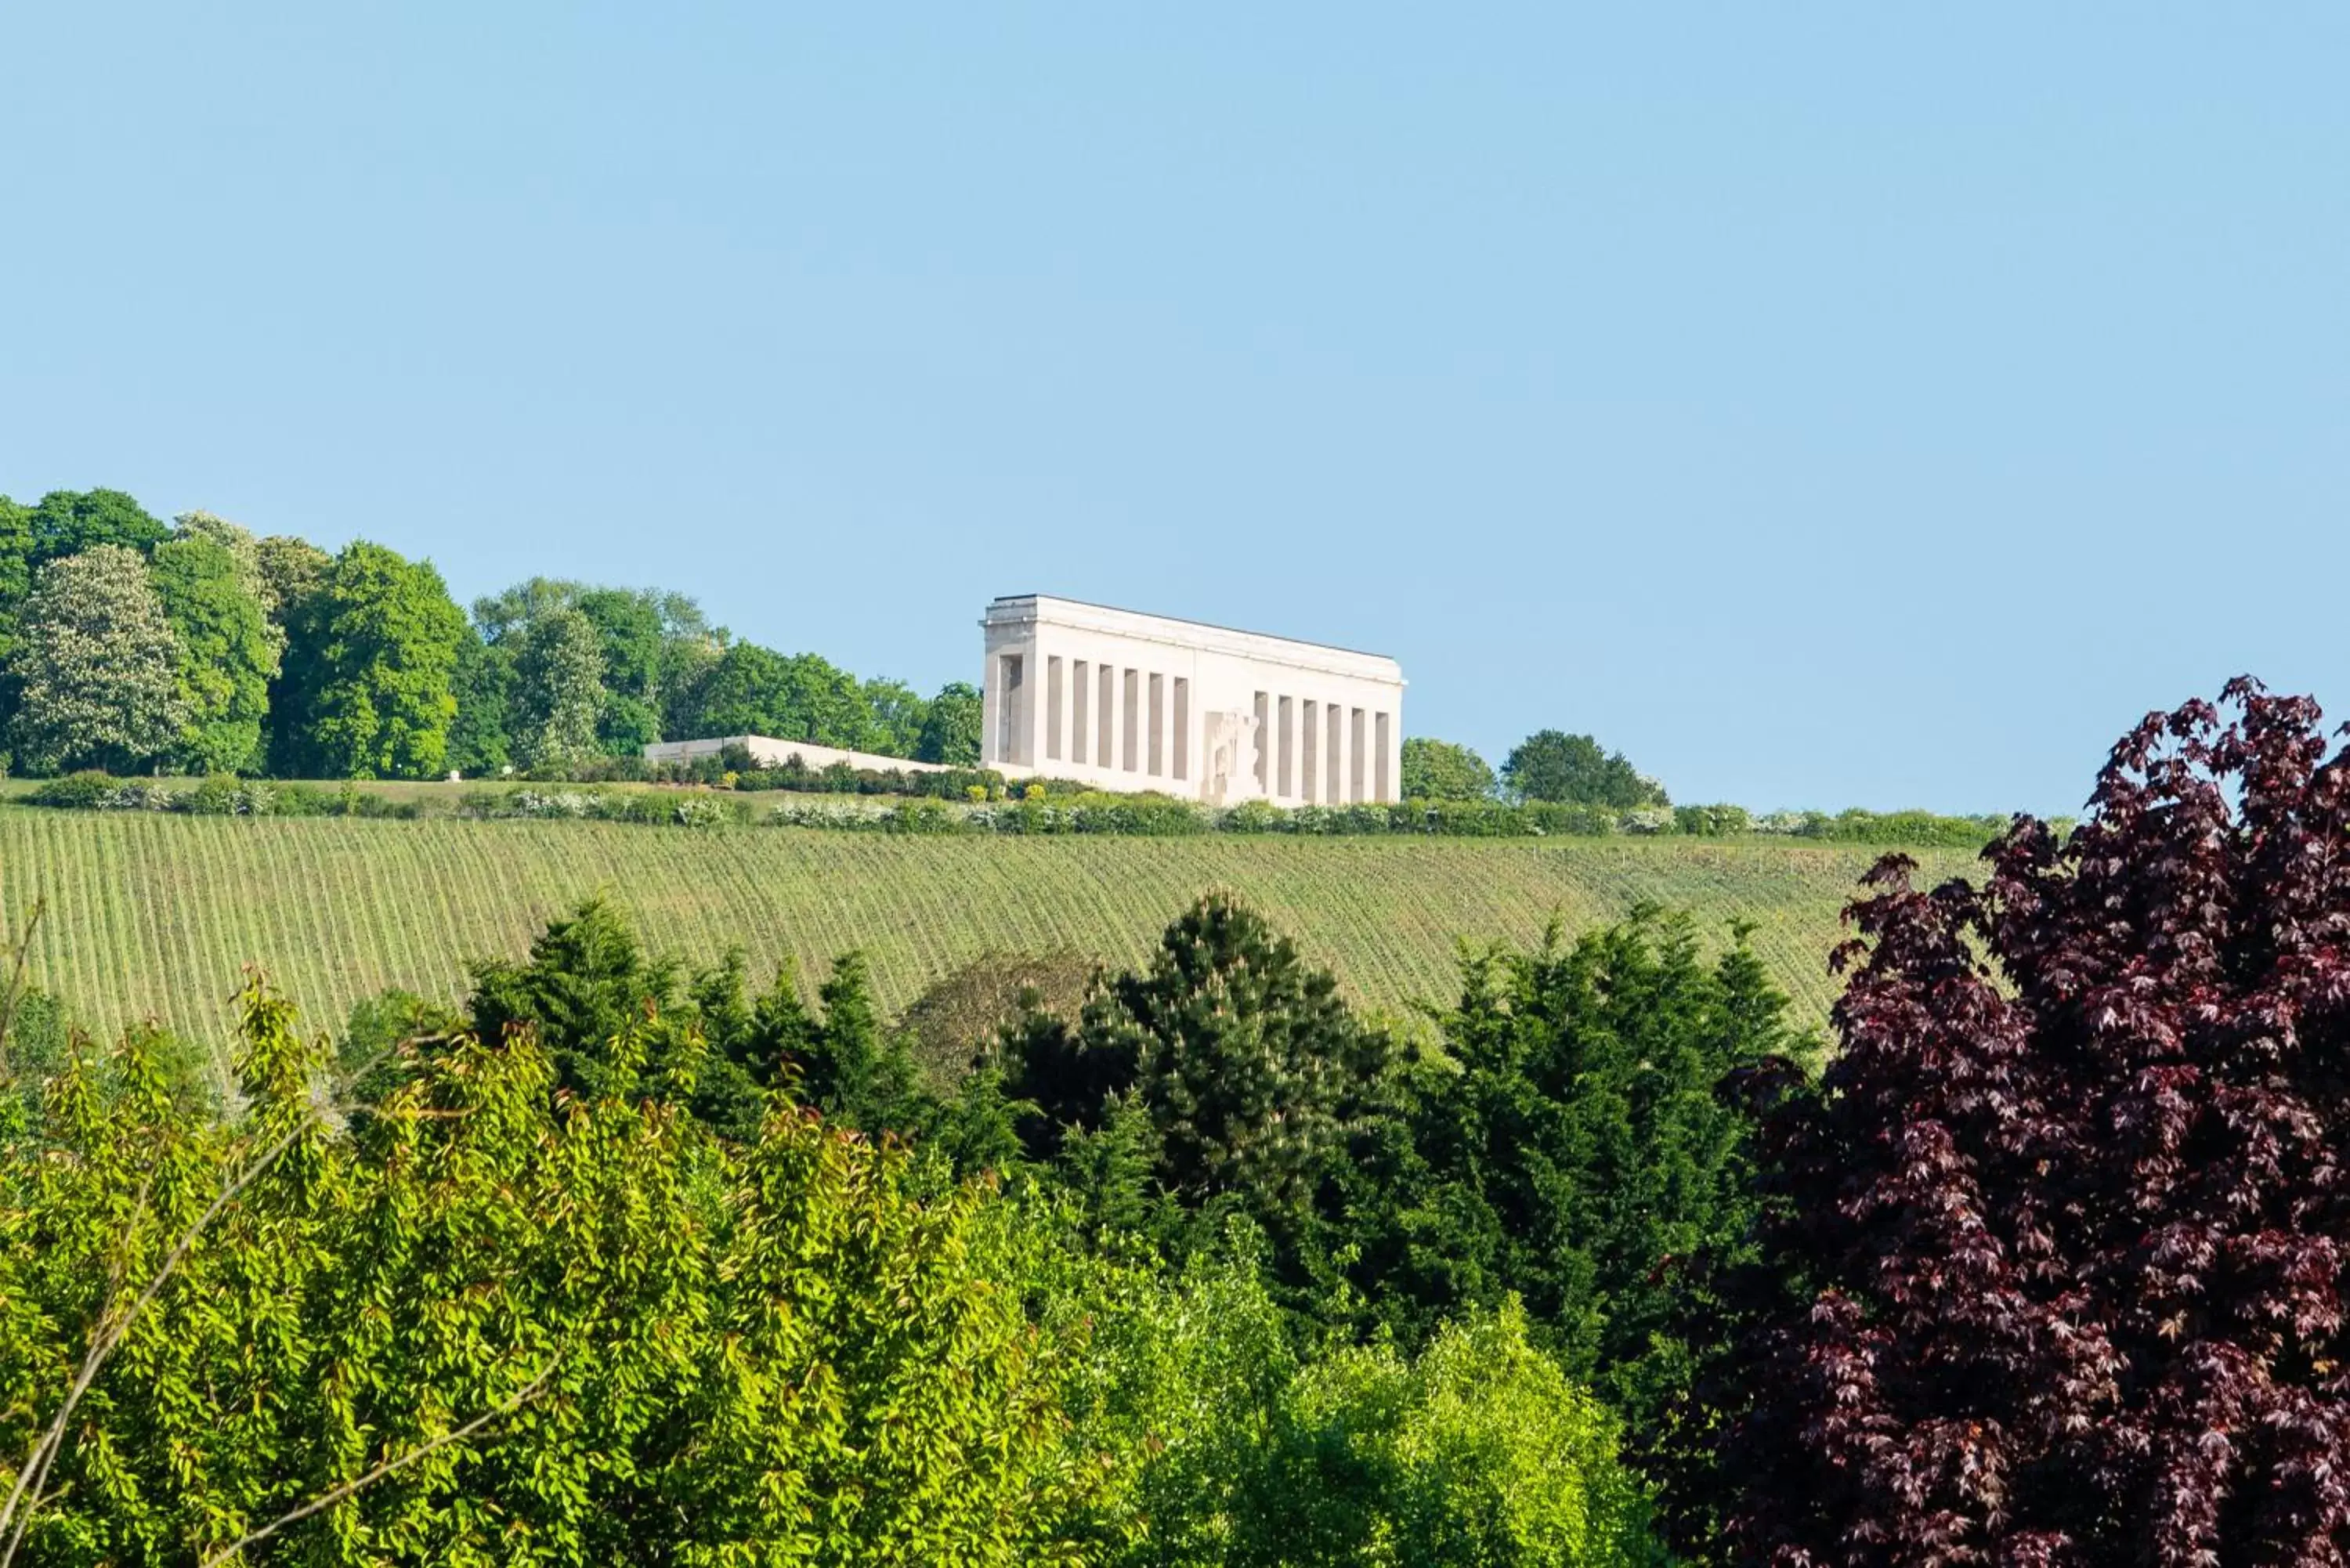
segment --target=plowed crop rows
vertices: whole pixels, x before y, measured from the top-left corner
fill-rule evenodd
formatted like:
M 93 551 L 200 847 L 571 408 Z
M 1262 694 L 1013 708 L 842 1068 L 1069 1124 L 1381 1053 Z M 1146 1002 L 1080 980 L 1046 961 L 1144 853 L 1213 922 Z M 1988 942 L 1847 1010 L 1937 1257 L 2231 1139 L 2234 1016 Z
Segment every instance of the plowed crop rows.
M 1834 993 L 1824 966 L 1842 907 L 1875 850 L 1763 841 L 899 837 L 769 828 L 689 832 L 594 823 L 245 819 L 88 814 L 0 805 L 0 903 L 13 921 L 37 898 L 50 906 L 35 957 L 37 980 L 108 1031 L 144 1015 L 216 1040 L 243 964 L 259 961 L 317 1025 L 338 1023 L 355 1000 L 393 984 L 447 998 L 462 992 L 468 958 L 519 954 L 541 923 L 586 894 L 604 888 L 629 908 L 654 946 L 704 960 L 740 944 L 761 979 L 787 953 L 810 975 L 851 947 L 868 954 L 882 1003 L 900 1007 L 939 973 L 982 950 L 1071 949 L 1110 960 L 1133 960 L 1188 898 L 1212 885 L 1240 888 L 1337 972 L 1358 1001 L 1388 1009 L 1449 995 L 1457 939 L 1534 940 L 1555 911 L 1570 932 L 1648 901 L 1692 909 L 1712 932 L 1735 917 L 1756 922 L 1756 949 L 1809 1020 L 1822 1020 Z M 1964 873 L 1971 855 L 1919 850 L 1927 876 Z

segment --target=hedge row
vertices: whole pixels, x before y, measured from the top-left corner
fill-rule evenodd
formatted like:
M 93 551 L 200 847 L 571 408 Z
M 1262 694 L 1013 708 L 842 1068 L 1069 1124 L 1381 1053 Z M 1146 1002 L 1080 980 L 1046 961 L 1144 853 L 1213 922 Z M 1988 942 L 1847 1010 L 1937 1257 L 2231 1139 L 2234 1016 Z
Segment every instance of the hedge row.
M 348 783 L 335 790 L 300 784 L 242 780 L 231 775 L 216 775 L 191 787 L 178 788 L 151 780 L 119 779 L 99 772 L 80 772 L 46 782 L 25 797 L 29 804 L 67 808 L 167 812 L 202 815 L 332 816 L 412 819 L 423 815 L 420 801 L 391 798 Z
M 1041 836 L 1099 834 L 1162 836 L 1210 834 L 1285 834 L 1304 836 L 1426 835 L 1462 837 L 1673 836 L 1720 837 L 1762 835 L 1844 843 L 1978 847 L 2005 829 L 2006 818 L 1939 816 L 1921 812 L 1781 813 L 1757 816 L 1733 805 L 1618 809 L 1549 803 L 1434 802 L 1280 808 L 1260 800 L 1220 809 L 1155 794 L 1055 793 L 1031 783 L 1016 799 L 990 798 L 984 787 L 967 786 L 962 798 L 895 798 L 816 799 L 780 804 L 759 820 L 769 825 L 889 833 Z M 202 815 L 419 816 L 426 810 L 422 801 L 392 799 L 349 784 L 338 790 L 216 777 L 187 788 L 86 773 L 47 783 L 26 797 L 33 805 L 86 809 L 167 811 Z M 617 790 L 564 785 L 526 784 L 471 790 L 455 797 L 452 815 L 483 819 L 598 820 L 698 827 L 752 822 L 751 803 L 722 789 Z
M 1463 837 L 1674 836 L 1713 837 L 1761 835 L 1847 843 L 1980 847 L 2006 828 L 2004 817 L 1945 817 L 1919 812 L 1752 815 L 1737 806 L 1617 809 L 1543 803 L 1427 802 L 1284 809 L 1258 801 L 1220 810 L 1163 796 L 1093 794 L 962 805 L 933 800 L 879 803 L 790 803 L 775 806 L 764 820 L 777 825 L 893 833 L 958 833 L 1032 836 L 1097 834 L 1180 836 L 1212 833 L 1271 833 L 1305 836 L 1424 835 Z

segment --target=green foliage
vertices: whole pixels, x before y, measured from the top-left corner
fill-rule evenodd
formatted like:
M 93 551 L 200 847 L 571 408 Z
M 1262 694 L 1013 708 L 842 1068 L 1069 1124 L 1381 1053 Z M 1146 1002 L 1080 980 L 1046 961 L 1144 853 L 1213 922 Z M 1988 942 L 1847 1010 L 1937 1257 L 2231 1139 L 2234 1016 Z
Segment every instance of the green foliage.
M 82 554 L 102 546 L 120 546 L 147 556 L 169 535 L 166 527 L 125 493 L 101 488 L 81 493 L 60 491 L 48 493 L 31 511 L 29 521 L 32 535 L 31 562 L 35 566 Z
M 596 626 L 578 608 L 562 608 L 536 617 L 515 642 L 511 711 L 515 762 L 527 768 L 561 768 L 584 760 L 597 752 L 598 722 L 605 705 L 603 657 Z
M 455 707 L 450 731 L 446 758 L 449 767 L 468 778 L 497 775 L 514 762 L 510 729 L 514 672 L 513 651 L 502 644 L 488 644 L 470 626 L 461 637 L 452 680 L 452 693 Z
M 231 555 L 240 579 L 268 611 L 275 608 L 274 597 L 263 578 L 260 542 L 248 529 L 208 511 L 198 509 L 178 514 L 173 519 L 172 538 L 203 538 L 218 545 Z
M 928 717 L 929 703 L 904 682 L 887 679 L 868 679 L 860 686 L 860 696 L 868 715 L 864 740 L 855 749 L 894 757 L 915 757 Z
M 1501 772 L 1509 793 L 1516 799 L 1604 806 L 1619 809 L 1670 805 L 1661 785 L 1638 773 L 1621 753 L 1606 753 L 1593 737 L 1544 730 L 1530 736 L 1511 753 Z
M 1302 1207 L 1319 1164 L 1333 1149 L 1387 1064 L 1386 1039 L 1359 1026 L 1337 995 L 1336 978 L 1304 962 L 1295 943 L 1232 894 L 1206 895 L 1167 929 L 1147 971 L 1120 975 L 1108 991 L 1113 1006 L 1097 1009 L 1089 1048 L 1133 1054 L 1135 1094 L 1150 1113 L 1161 1143 L 1160 1172 L 1170 1189 L 1197 1201 L 1226 1192 L 1244 1195 L 1261 1220 L 1274 1223 Z
M 917 760 L 958 767 L 975 767 L 980 763 L 983 735 L 983 696 L 979 689 L 965 682 L 951 682 L 941 689 L 927 706 L 913 757 Z
M 1659 1563 L 1639 1486 L 1617 1458 L 1615 1420 L 1528 1342 L 1523 1317 L 1512 1304 L 1443 1329 L 1416 1359 L 1386 1348 L 1295 1348 L 1244 1233 L 1171 1275 L 1142 1265 L 1049 1252 L 1035 1264 L 1053 1316 L 1082 1319 L 1090 1328 L 1063 1390 L 1079 1457 L 1104 1456 L 1108 1474 L 1079 1535 L 1104 1568 L 1326 1568 L 1576 1564 L 1583 1568 Z
M 456 706 L 451 689 L 465 624 L 437 571 L 374 544 L 356 542 L 335 557 L 321 586 L 290 612 L 284 674 L 272 703 L 280 717 L 274 738 L 276 772 L 287 776 L 359 778 L 435 776 L 445 769 L 449 730 Z
M 604 587 L 581 589 L 573 605 L 595 630 L 604 680 L 614 695 L 649 702 L 658 697 L 662 640 L 666 634 L 657 595 Z
M 1048 1160 L 1063 1153 L 1073 1133 L 1099 1134 L 1122 1102 L 1130 1101 L 1149 1121 L 1152 1180 L 1191 1211 L 1243 1212 L 1274 1238 L 1286 1274 L 1296 1281 L 1315 1196 L 1356 1125 L 1372 1111 L 1391 1058 L 1388 1036 L 1360 1024 L 1338 997 L 1334 977 L 1305 963 L 1294 943 L 1232 894 L 1205 895 L 1167 929 L 1147 969 L 1110 978 L 1085 1004 L 1074 1023 L 1035 1012 L 1007 1032 L 1004 1049 L 1006 1096 L 1034 1108 L 1025 1128 L 1032 1155 Z
M 255 568 L 215 533 L 190 530 L 155 547 L 151 576 L 176 641 L 176 678 L 184 717 L 174 762 L 188 772 L 245 774 L 261 770 L 270 684 L 280 670 L 281 639 L 255 593 Z
M 874 739 L 866 696 L 856 679 L 815 654 L 783 655 L 754 644 L 740 643 L 725 649 L 698 686 L 691 711 L 681 716 L 683 726 L 678 732 L 711 737 L 733 734 L 756 734 L 855 750 Z
M 1648 1535 L 1641 1486 L 1617 1461 L 1616 1420 L 1528 1342 L 1525 1320 L 1512 1303 L 1499 1312 L 1445 1325 L 1415 1361 L 1383 1348 L 1347 1351 L 1306 1370 L 1281 1413 L 1263 1477 L 1245 1501 L 1257 1540 L 1232 1559 L 1237 1563 L 1394 1564 L 1398 1568 L 1446 1568 L 1458 1564 L 1662 1564 L 1665 1558 Z
M 691 1064 L 670 1060 L 683 1048 L 689 1021 L 677 1014 L 684 977 L 676 961 L 648 958 L 620 910 L 598 896 L 581 902 L 570 915 L 550 921 L 523 961 L 484 960 L 473 964 L 473 990 L 468 1007 L 470 1028 L 484 1040 L 499 1041 L 528 1030 L 548 1054 L 557 1085 L 573 1093 L 636 1096 L 658 1090 L 682 1078 L 690 1090 Z M 639 1048 L 623 1061 L 614 1061 L 609 1043 L 631 1035 Z
M 913 1197 L 904 1153 L 842 1135 L 780 1104 L 739 1150 L 658 1104 L 600 1093 L 558 1103 L 553 1064 L 526 1031 L 490 1046 L 462 1037 L 413 1052 L 405 1077 L 348 1128 L 321 1114 L 312 1096 L 320 1062 L 286 1006 L 255 981 L 243 994 L 240 1064 L 247 1113 L 233 1124 L 180 1114 L 135 1038 L 112 1054 L 110 1096 L 87 1057 L 57 1078 L 47 1097 L 53 1147 L 17 1137 L 0 1152 L 0 1456 L 30 1454 L 94 1342 L 93 1376 L 32 1495 L 26 1563 L 201 1562 L 275 1524 L 282 1529 L 238 1560 L 329 1563 L 1013 1564 L 1057 1559 L 1055 1525 L 1082 1511 L 1090 1478 L 1069 1469 L 1055 1400 L 1065 1347 L 1029 1324 L 1020 1291 L 996 1278 L 981 1189 Z M 633 1030 L 609 1044 L 623 1063 L 639 1049 Z
M 1365 1150 L 1340 1184 L 1341 1234 L 1355 1260 L 1347 1272 L 1367 1311 L 1410 1343 L 1462 1309 L 1523 1297 L 1540 1340 L 1647 1431 L 1691 1375 L 1691 1354 L 1674 1328 L 1683 1266 L 1697 1257 L 1734 1258 L 1752 1217 L 1745 1115 L 1717 1092 L 1728 1075 L 1777 1054 L 1810 1050 L 1785 1027 L 1786 1004 L 1738 931 L 1735 942 L 1711 965 L 1701 959 L 1690 919 L 1641 909 L 1627 921 L 1561 944 L 1555 928 L 1538 950 L 1488 949 L 1465 960 L 1461 1001 L 1441 1021 L 1445 1065 L 1415 1074 L 1402 1100 L 1401 1136 Z
M 160 813 L 205 816 L 324 816 L 414 820 L 421 815 L 419 802 L 352 788 L 328 791 L 304 784 L 241 780 L 233 774 L 215 774 L 191 788 L 154 779 L 119 779 L 99 770 L 86 770 L 42 784 L 22 798 L 29 805 L 87 810 Z
M 460 724 L 469 762 L 453 764 L 470 774 L 494 773 L 512 761 L 542 774 L 569 773 L 597 755 L 634 759 L 664 733 L 664 711 L 699 682 L 712 633 L 694 601 L 680 594 L 594 587 L 572 581 L 535 577 L 473 605 L 473 624 L 484 650 L 460 670 Z
M 6 688 L 5 673 L 15 640 L 17 619 L 24 601 L 32 587 L 34 539 L 30 510 L 0 494 L 0 729 L 4 729 L 13 709 L 13 700 Z
M 840 1125 L 872 1133 L 917 1131 L 936 1122 L 939 1105 L 924 1090 L 902 1034 L 883 1027 L 863 961 L 853 953 L 837 959 L 812 1009 L 802 1002 L 792 970 L 781 969 L 769 991 L 753 997 L 738 952 L 695 974 L 673 958 L 649 956 L 624 915 L 607 899 L 593 897 L 546 927 L 523 961 L 476 961 L 469 1024 L 483 1038 L 498 1039 L 527 1029 L 550 1054 L 560 1086 L 576 1093 L 613 1093 L 675 1101 L 722 1134 L 746 1138 L 755 1135 L 764 1091 L 780 1089 Z M 608 1042 L 633 1030 L 642 1050 L 623 1062 L 611 1057 Z
M 703 709 L 705 687 L 723 652 L 725 641 L 723 632 L 700 631 L 692 635 L 672 637 L 664 642 L 658 716 L 663 736 L 691 738 L 705 733 L 696 727 Z
M 12 722 L 11 739 L 19 766 L 36 774 L 89 765 L 132 772 L 157 763 L 180 742 L 189 714 L 177 679 L 178 647 L 143 558 L 130 547 L 104 545 L 42 566 L 21 614 L 17 641 L 8 668 L 20 704 Z
M 1493 771 L 1477 753 L 1467 746 L 1424 737 L 1407 737 L 1401 744 L 1400 793 L 1404 800 L 1480 801 L 1493 798 L 1498 787 Z
M 270 535 L 255 540 L 254 555 L 258 587 L 256 596 L 281 631 L 302 607 L 324 587 L 334 559 L 326 552 L 302 539 L 289 535 Z

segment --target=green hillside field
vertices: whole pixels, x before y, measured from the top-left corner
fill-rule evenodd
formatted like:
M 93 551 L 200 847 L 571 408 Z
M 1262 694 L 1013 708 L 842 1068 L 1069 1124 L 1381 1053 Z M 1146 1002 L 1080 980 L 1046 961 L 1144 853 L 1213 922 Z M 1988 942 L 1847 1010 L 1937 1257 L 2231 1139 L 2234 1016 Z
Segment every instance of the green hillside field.
M 1555 914 L 1571 932 L 1650 901 L 1690 910 L 1717 935 L 1734 918 L 1755 923 L 1755 947 L 1809 1021 L 1822 1020 L 1834 993 L 1824 964 L 1845 902 L 1877 849 L 1773 840 L 1342 838 L 1223 836 L 1181 838 L 899 836 L 775 827 L 674 829 L 591 822 L 214 817 L 54 810 L 0 803 L 0 903 L 14 923 L 37 899 L 48 907 L 35 950 L 34 977 L 99 1030 L 149 1016 L 207 1040 L 218 1039 L 243 966 L 258 961 L 319 1028 L 338 1025 L 354 1001 L 393 984 L 444 999 L 462 993 L 467 959 L 520 953 L 546 919 L 599 889 L 628 907 L 654 947 L 704 961 L 739 944 L 761 981 L 785 954 L 815 976 L 851 948 L 868 954 L 882 1004 L 900 1008 L 934 978 L 979 953 L 1075 950 L 1113 961 L 1134 960 L 1187 900 L 1211 886 L 1231 886 L 1259 904 L 1363 1003 L 1388 1010 L 1449 997 L 1458 939 L 1534 941 Z M 1915 850 L 1929 877 L 1965 873 L 1974 857 L 1956 850 Z

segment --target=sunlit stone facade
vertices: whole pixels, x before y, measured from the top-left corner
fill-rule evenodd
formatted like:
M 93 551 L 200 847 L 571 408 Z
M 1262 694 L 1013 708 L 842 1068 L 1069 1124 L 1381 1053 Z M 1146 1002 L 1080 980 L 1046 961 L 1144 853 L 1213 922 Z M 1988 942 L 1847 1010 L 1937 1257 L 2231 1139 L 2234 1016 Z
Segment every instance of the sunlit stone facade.
M 1400 795 L 1402 673 L 1395 661 L 1385 657 L 1044 596 L 1020 596 L 992 601 L 982 622 L 985 639 L 983 763 L 1008 774 L 1074 778 L 1107 790 L 1156 791 L 1219 805 L 1260 798 L 1283 805 L 1396 801 Z

